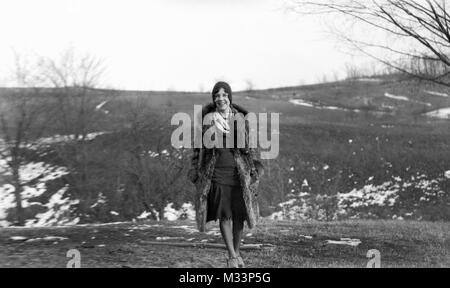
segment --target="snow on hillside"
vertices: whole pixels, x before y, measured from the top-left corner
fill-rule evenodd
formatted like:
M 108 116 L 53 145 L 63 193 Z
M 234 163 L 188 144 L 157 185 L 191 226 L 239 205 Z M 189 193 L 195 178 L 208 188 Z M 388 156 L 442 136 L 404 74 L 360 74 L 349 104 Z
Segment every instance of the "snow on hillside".
M 67 195 L 68 185 L 63 187 L 51 195 L 46 203 L 34 202 L 31 200 L 40 196 L 47 192 L 47 182 L 57 179 L 70 173 L 66 167 L 58 166 L 54 166 L 44 162 L 29 162 L 22 165 L 19 171 L 20 181 L 23 186 L 22 197 L 22 205 L 24 209 L 33 206 L 38 207 L 40 212 L 30 219 L 26 219 L 25 224 L 26 227 L 54 226 L 63 225 L 75 225 L 81 220 L 75 216 L 74 210 L 79 201 L 78 199 L 72 199 Z M 14 210 L 16 206 L 14 193 L 15 189 L 12 183 L 11 172 L 8 166 L 8 162 L 11 158 L 4 158 L 0 160 L 0 175 L 2 182 L 0 185 L 0 227 L 6 227 L 14 224 L 7 220 L 8 214 Z M 164 211 L 164 217 L 169 220 L 186 219 L 195 219 L 195 211 L 192 203 L 186 203 L 178 210 L 173 207 L 173 203 L 169 203 Z M 43 148 L 47 148 L 51 145 L 76 140 L 74 135 L 53 135 L 55 136 L 41 138 L 25 146 L 25 148 L 38 151 Z M 93 209 L 106 203 L 106 197 L 100 193 L 96 202 L 89 207 Z M 108 132 L 94 132 L 86 135 L 85 140 L 91 140 Z M 167 150 L 163 150 L 159 153 L 148 151 L 150 157 L 166 156 L 170 154 Z M 147 218 L 151 215 L 159 215 L 154 210 L 153 213 L 146 211 L 137 217 L 137 219 L 143 219 Z M 98 111 L 102 109 L 106 102 L 102 102 L 97 107 Z M 5 143 L 0 141 L 0 149 L 5 151 Z M 115 211 L 108 211 L 112 215 L 120 215 Z
M 103 108 L 109 101 L 104 101 L 100 103 L 101 104 L 96 105 L 95 109 L 96 111 L 100 111 L 104 113 L 105 114 L 109 114 L 109 111 Z
M 444 108 L 432 111 L 431 112 L 425 113 L 426 116 L 443 119 L 450 119 L 450 107 L 446 108 Z
M 435 96 L 445 97 L 449 97 L 450 96 L 446 93 L 438 92 L 434 91 L 424 90 L 425 93 Z
M 448 179 L 450 179 L 450 169 L 448 172 L 447 170 L 444 174 L 444 176 Z
M 77 137 L 74 135 L 62 135 L 56 134 L 56 135 L 49 137 L 45 137 L 41 138 L 34 142 L 30 144 L 28 144 L 26 148 L 31 149 L 38 149 L 40 148 L 47 147 L 53 144 L 62 143 L 75 140 L 83 140 L 82 135 L 78 135 L 78 139 L 74 139 Z M 92 132 L 94 133 L 89 133 L 85 136 L 84 140 L 88 141 L 92 140 L 101 135 L 107 134 L 109 132 Z
M 406 101 L 410 101 L 410 99 L 408 97 L 404 96 L 397 96 L 386 92 L 385 95 L 385 97 L 390 98 L 396 100 Z
M 177 210 L 173 208 L 173 203 L 170 203 L 165 207 L 164 212 L 164 216 L 167 220 L 172 221 L 174 221 L 180 219 L 186 219 L 195 220 L 195 213 L 194 206 L 190 203 L 184 203 L 181 208 L 181 209 Z
M 349 111 L 360 112 L 360 110 L 358 109 L 349 109 L 340 107 L 332 106 L 326 106 L 318 105 L 312 102 L 306 101 L 302 99 L 293 99 L 289 100 L 289 103 L 300 106 L 308 107 L 317 109 L 336 110 L 345 111 Z
M 61 166 L 56 166 L 43 162 L 29 162 L 22 165 L 19 170 L 19 179 L 23 190 L 21 194 L 23 208 L 34 206 L 38 207 L 41 213 L 36 214 L 34 218 L 26 220 L 26 226 L 37 226 L 60 225 L 77 223 L 79 219 L 71 215 L 74 205 L 78 204 L 78 200 L 71 200 L 66 194 L 68 186 L 62 188 L 49 197 L 48 203 L 34 202 L 31 200 L 42 195 L 47 191 L 47 182 L 57 179 L 69 173 L 68 168 Z M 8 226 L 12 224 L 7 219 L 9 211 L 12 211 L 16 206 L 14 193 L 16 188 L 12 185 L 11 171 L 7 164 L 11 159 L 9 156 L 0 160 L 0 176 L 3 181 L 0 184 L 0 227 Z M 56 136 L 41 138 L 27 145 L 26 148 L 36 150 L 57 143 L 65 142 L 76 138 L 72 135 L 54 135 Z M 91 140 L 105 132 L 90 133 L 86 135 L 86 140 Z M 0 149 L 6 151 L 4 142 L 1 142 Z
M 373 82 L 378 83 L 384 81 L 383 79 L 379 78 L 373 78 L 361 77 L 363 78 L 358 78 L 355 80 L 362 82 Z
M 431 103 L 414 100 L 409 98 L 405 96 L 400 96 L 391 94 L 387 92 L 383 95 L 386 97 L 391 99 L 403 101 L 407 101 L 416 103 L 424 105 L 431 107 L 432 105 Z
M 27 220 L 25 226 L 30 227 L 36 227 L 56 225 L 73 225 L 78 223 L 80 219 L 78 217 L 74 217 L 72 212 L 74 208 L 73 206 L 79 203 L 79 200 L 71 200 L 64 195 L 68 188 L 68 186 L 65 186 L 57 192 L 53 194 L 49 201 L 44 205 L 47 209 L 47 211 L 36 215 L 35 218 Z
M 22 206 L 25 208 L 35 205 L 46 209 L 46 212 L 37 214 L 35 219 L 26 222 L 28 226 L 38 225 L 58 224 L 62 224 L 61 221 L 65 222 L 67 220 L 61 220 L 61 215 L 73 205 L 78 203 L 63 196 L 68 187 L 66 187 L 60 190 L 51 197 L 47 204 L 43 204 L 39 202 L 32 202 L 31 199 L 40 196 L 46 192 L 46 183 L 69 173 L 65 167 L 55 166 L 50 165 L 43 162 L 31 162 L 22 166 L 19 171 L 20 181 L 23 185 L 22 198 Z M 0 185 L 0 227 L 8 226 L 11 224 L 6 219 L 8 214 L 8 210 L 16 207 L 14 192 L 15 188 L 12 184 L 7 183 Z M 10 175 L 4 160 L 0 163 L 0 171 L 3 171 L 3 175 Z M 37 180 L 32 184 L 27 184 L 32 180 Z
M 290 199 L 278 205 L 281 210 L 273 213 L 267 218 L 274 220 L 308 220 L 313 214 L 316 220 L 325 220 L 326 212 L 322 208 L 318 207 L 316 202 L 336 197 L 337 207 L 333 219 L 352 218 L 356 215 L 360 215 L 358 211 L 367 209 L 366 214 L 371 215 L 370 210 L 379 208 L 394 209 L 401 192 L 409 191 L 420 191 L 421 195 L 418 199 L 417 207 L 423 204 L 432 203 L 437 199 L 441 199 L 447 193 L 440 188 L 440 183 L 450 178 L 450 170 L 443 172 L 443 178 L 431 179 L 425 174 L 417 174 L 404 179 L 400 177 L 392 177 L 391 180 L 378 185 L 373 184 L 374 177 L 370 177 L 362 188 L 356 188 L 348 192 L 339 193 L 335 196 L 321 195 L 312 195 L 309 193 L 292 191 Z M 393 219 L 401 220 L 405 217 L 415 218 L 414 211 L 403 211 L 403 215 L 392 215 Z M 305 190 L 305 185 L 302 185 L 302 190 Z

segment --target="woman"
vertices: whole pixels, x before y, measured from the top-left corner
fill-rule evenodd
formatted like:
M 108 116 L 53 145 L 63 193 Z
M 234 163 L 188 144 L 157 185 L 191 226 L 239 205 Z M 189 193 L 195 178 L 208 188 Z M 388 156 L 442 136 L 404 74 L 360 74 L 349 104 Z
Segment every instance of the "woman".
M 212 120 L 210 125 L 202 125 L 202 135 L 213 126 L 219 131 L 216 135 L 223 135 L 223 148 L 219 147 L 195 149 L 192 161 L 192 168 L 189 173 L 190 179 L 197 187 L 196 208 L 196 218 L 198 227 L 201 232 L 205 231 L 206 222 L 219 220 L 220 230 L 228 251 L 229 258 L 226 265 L 231 268 L 245 267 L 239 250 L 245 221 L 250 229 L 255 226 L 259 214 L 258 205 L 256 199 L 259 180 L 263 172 L 263 166 L 257 159 L 257 150 L 249 147 L 249 133 L 248 122 L 243 128 L 233 124 L 229 121 L 240 112 L 245 116 L 248 112 L 240 106 L 232 103 L 232 94 L 231 87 L 225 82 L 217 82 L 212 91 L 212 103 L 205 106 L 202 111 L 202 120 L 207 114 Z M 242 132 L 244 136 L 245 148 L 237 147 L 237 135 Z M 229 143 L 234 142 L 233 149 L 226 145 L 228 136 Z M 234 133 L 230 132 L 230 127 L 234 127 Z

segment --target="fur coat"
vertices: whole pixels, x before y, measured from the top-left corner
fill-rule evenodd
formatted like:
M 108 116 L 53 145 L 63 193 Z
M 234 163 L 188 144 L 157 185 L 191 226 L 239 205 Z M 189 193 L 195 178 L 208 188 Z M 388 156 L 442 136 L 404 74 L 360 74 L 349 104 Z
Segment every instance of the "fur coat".
M 264 170 L 259 157 L 259 151 L 255 148 L 248 148 L 248 135 L 249 129 L 247 124 L 245 127 L 245 148 L 232 148 L 232 150 L 237 167 L 241 186 L 243 190 L 243 196 L 247 213 L 247 226 L 251 229 L 256 225 L 259 215 L 259 209 L 257 201 L 257 191 L 260 179 Z M 200 233 L 205 231 L 207 215 L 207 202 L 208 196 L 211 186 L 211 181 L 215 167 L 217 153 L 216 148 L 207 149 L 203 145 L 203 148 L 194 148 L 191 164 L 191 168 L 188 174 L 189 178 L 194 184 L 196 188 L 195 202 L 196 218 L 197 226 Z M 235 104 L 230 105 L 233 114 L 241 113 L 245 116 L 248 112 L 243 108 Z M 215 111 L 215 106 L 211 103 L 202 108 L 202 118 L 209 113 Z M 202 128 L 202 135 L 211 127 L 205 124 Z

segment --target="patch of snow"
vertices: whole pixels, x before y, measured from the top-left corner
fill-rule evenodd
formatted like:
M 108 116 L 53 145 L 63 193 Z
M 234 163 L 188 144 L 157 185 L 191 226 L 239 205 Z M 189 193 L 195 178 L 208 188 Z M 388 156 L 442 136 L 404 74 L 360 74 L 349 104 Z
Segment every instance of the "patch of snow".
M 365 82 L 382 82 L 383 80 L 384 79 L 376 78 L 370 78 L 362 77 L 364 78 L 359 78 L 355 79 L 356 81 Z
M 140 225 L 136 225 L 132 227 L 133 228 L 128 231 L 130 232 L 134 232 L 134 230 L 146 230 L 150 228 L 160 227 L 164 226 L 160 224 L 155 224 L 151 225 L 147 224 L 142 224 Z
M 100 191 L 98 198 L 98 199 L 94 204 L 90 206 L 90 208 L 94 208 L 98 206 L 106 203 L 106 198 Z
M 106 103 L 108 103 L 108 101 L 104 101 L 102 102 L 95 107 L 96 111 L 97 110 L 103 109 L 102 108 Z
M 278 204 L 278 206 L 282 207 L 287 206 L 293 205 L 294 204 L 296 200 L 295 199 L 291 199 L 291 200 L 286 201 Z
M 342 238 L 339 240 L 327 240 L 326 243 L 329 244 L 344 245 L 353 246 L 351 247 L 356 247 L 361 244 L 361 241 L 358 239 Z
M 425 102 L 414 100 L 413 100 L 405 96 L 400 96 L 391 94 L 387 92 L 385 92 L 384 96 L 388 98 L 390 98 L 395 100 L 406 101 L 414 102 L 420 104 L 421 104 L 432 107 L 431 106 L 433 105 L 430 103 Z
M 206 234 L 212 236 L 217 236 L 215 237 L 220 236 L 221 236 L 221 233 L 219 231 L 215 231 L 214 230 L 206 232 Z
M 135 218 L 139 219 L 145 219 L 152 215 L 152 213 L 150 212 L 144 211 L 144 212 L 140 214 L 140 215 Z
M 154 152 L 152 151 L 148 151 L 149 157 L 150 157 L 154 158 L 159 156 L 159 153 Z
M 0 219 L 5 219 L 7 216 L 7 210 L 15 207 L 15 200 L 14 193 L 15 189 L 13 185 L 9 184 L 5 184 L 2 186 L 0 186 Z M 4 220 L 0 222 L 0 227 L 4 227 L 9 226 L 9 222 L 8 221 Z
M 354 189 L 348 193 L 338 193 L 339 206 L 347 206 L 343 203 L 347 203 L 350 207 L 355 208 L 363 206 L 372 206 L 370 205 L 381 206 L 387 205 L 391 206 L 394 205 L 397 198 L 400 187 L 397 183 L 387 182 L 377 186 L 371 184 L 367 185 L 360 189 Z
M 39 148 L 48 147 L 49 145 L 61 143 L 68 142 L 76 140 L 83 140 L 83 135 L 79 135 L 77 139 L 76 138 L 74 134 L 70 135 L 65 135 L 55 134 L 55 135 L 48 137 L 39 138 L 38 140 L 33 143 L 27 145 L 26 147 L 30 149 L 35 149 Z M 109 132 L 94 132 L 86 134 L 84 140 L 90 141 L 101 135 L 107 134 Z
M 42 241 L 60 241 L 67 240 L 69 239 L 65 237 L 53 236 L 45 236 L 47 237 L 37 238 L 32 238 L 25 241 L 27 243 L 37 242 Z
M 164 218 L 170 221 L 174 221 L 184 217 L 185 218 L 190 220 L 194 220 L 195 218 L 195 213 L 194 206 L 190 203 L 184 203 L 181 208 L 181 209 L 177 210 L 173 208 L 173 203 L 169 203 L 164 209 Z
M 58 167 L 52 166 L 43 162 L 32 162 L 22 165 L 19 171 L 20 179 L 21 183 L 25 183 L 38 177 L 43 177 L 38 179 L 41 182 L 45 182 L 53 180 L 58 178 L 69 173 L 66 167 Z M 41 183 L 44 184 L 46 183 Z
M 11 172 L 9 168 L 8 163 L 11 159 L 11 157 L 7 157 L 7 158 L 0 159 L 0 174 L 3 175 L 11 175 Z
M 426 116 L 431 117 L 443 119 L 450 119 L 450 107 L 446 108 L 443 108 L 429 112 L 425 113 Z
M 9 238 L 10 240 L 17 241 L 24 241 L 28 239 L 27 237 L 21 236 L 13 236 Z
M 450 179 L 450 170 L 449 170 L 445 172 L 444 175 L 447 179 Z
M 300 238 L 308 239 L 309 240 L 313 239 L 313 236 L 299 235 Z
M 116 222 L 102 223 L 97 223 L 79 224 L 71 224 L 70 226 L 85 227 L 97 227 L 108 226 L 122 224 L 129 224 L 129 222 L 125 222 L 124 221 L 120 222 Z M 60 227 L 65 227 L 70 225 L 68 224 L 66 225 Z
M 444 97 L 448 97 L 450 96 L 446 93 L 438 92 L 434 91 L 424 90 L 425 93 L 436 96 Z
M 25 224 L 28 227 L 53 226 L 51 225 L 74 225 L 78 223 L 80 219 L 77 217 L 73 217 L 72 214 L 73 206 L 79 204 L 79 199 L 73 200 L 63 196 L 68 189 L 68 185 L 65 186 L 52 195 L 47 204 L 44 205 L 48 210 L 45 212 L 37 214 L 34 219 L 28 219 Z
M 186 238 L 182 237 L 171 237 L 165 236 L 163 237 L 156 237 L 157 242 L 158 241 L 173 240 L 182 240 Z
M 289 101 L 289 102 L 295 105 L 303 106 L 308 107 L 315 108 L 315 104 L 314 106 L 312 103 L 304 101 L 305 100 L 299 99 L 292 99 L 290 100 Z
M 307 180 L 308 179 L 304 179 L 302 185 L 303 186 L 309 186 L 309 184 Z
M 384 95 L 385 97 L 390 98 L 396 100 L 406 101 L 410 101 L 410 99 L 408 97 L 404 96 L 399 96 L 391 94 L 387 92 Z
M 284 218 L 284 216 L 283 211 L 273 212 L 270 216 L 267 217 L 271 220 L 283 220 Z
M 190 234 L 198 232 L 198 230 L 193 226 L 184 225 L 180 226 L 169 226 L 166 228 L 182 229 L 186 231 L 186 232 Z
M 318 105 L 314 103 L 310 102 L 300 99 L 292 99 L 288 101 L 290 102 L 289 103 L 296 105 L 301 106 L 318 109 L 334 110 L 347 111 L 360 112 L 360 110 L 358 109 L 349 109 L 340 107 L 332 106 L 326 106 Z
M 41 162 L 30 162 L 20 166 L 19 175 L 23 190 L 21 194 L 22 198 L 22 206 L 26 208 L 32 205 L 38 205 L 47 206 L 40 203 L 34 202 L 29 202 L 30 199 L 42 195 L 47 189 L 46 182 L 59 178 L 69 173 L 67 168 L 59 166 L 54 166 Z M 13 208 L 16 206 L 14 193 L 15 189 L 13 185 L 9 184 L 0 185 L 0 227 L 5 227 L 11 224 L 4 220 L 7 216 L 8 210 Z

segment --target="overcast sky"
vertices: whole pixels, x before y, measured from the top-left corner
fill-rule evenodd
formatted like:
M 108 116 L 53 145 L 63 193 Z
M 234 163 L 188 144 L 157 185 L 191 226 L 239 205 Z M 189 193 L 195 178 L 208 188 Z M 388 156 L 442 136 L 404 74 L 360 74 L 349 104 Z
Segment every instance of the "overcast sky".
M 285 0 L 88 0 L 5 0 L 0 2 L 0 30 L 1 34 L 0 57 L 0 85 L 8 85 L 7 74 L 13 63 L 13 50 L 29 55 L 41 55 L 55 57 L 66 48 L 72 46 L 78 51 L 91 53 L 104 59 L 107 70 L 103 85 L 122 89 L 151 90 L 180 90 L 196 91 L 200 89 L 209 91 L 217 79 L 229 81 L 234 90 L 244 89 L 248 79 L 259 89 L 313 83 L 325 74 L 330 78 L 337 72 L 342 76 L 345 64 L 364 61 L 344 53 L 336 45 L 336 40 L 325 32 L 322 21 L 286 12 Z

